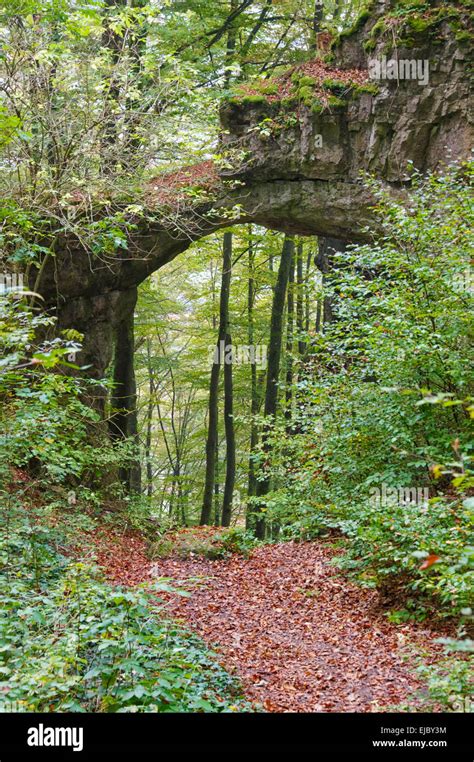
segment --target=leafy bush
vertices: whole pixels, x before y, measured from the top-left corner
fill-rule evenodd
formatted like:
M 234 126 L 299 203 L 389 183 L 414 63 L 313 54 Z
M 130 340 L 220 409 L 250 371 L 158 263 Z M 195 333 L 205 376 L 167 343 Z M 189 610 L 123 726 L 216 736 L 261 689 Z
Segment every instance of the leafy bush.
M 79 334 L 69 331 L 66 336 L 48 340 L 38 338 L 54 325 L 53 319 L 35 311 L 26 301 L 26 297 L 0 296 L 0 402 L 0 458 L 2 462 L 21 467 L 27 466 L 48 483 L 83 481 L 95 482 L 101 474 L 114 472 L 120 465 L 133 457 L 132 444 L 125 442 L 115 447 L 102 436 L 100 447 L 94 446 L 94 431 L 101 429 L 99 414 L 82 401 L 86 392 L 94 393 L 95 382 L 64 374 L 63 370 L 75 367 L 67 359 L 69 354 L 80 349 Z
M 473 510 L 456 500 L 433 499 L 427 504 L 405 506 L 394 503 L 388 506 L 381 506 L 368 503 L 358 505 L 358 519 L 347 525 L 346 530 L 351 541 L 347 555 L 339 564 L 357 573 L 357 578 L 367 583 L 371 582 L 383 589 L 402 580 L 406 591 L 420 592 L 434 597 L 439 605 L 450 614 L 458 613 L 471 603 L 474 578 L 474 538 L 472 530 Z
M 249 708 L 240 698 L 238 685 L 218 663 L 215 657 L 198 638 L 166 618 L 160 605 L 159 592 L 170 588 L 160 580 L 150 590 L 113 587 L 102 581 L 98 569 L 90 565 L 73 561 L 64 554 L 64 549 L 87 520 L 80 514 L 70 515 L 64 527 L 60 526 L 47 507 L 22 509 L 11 502 L 3 506 L 7 519 L 7 529 L 0 541 L 2 606 L 0 645 L 2 659 L 0 688 L 4 709 L 15 711 L 234 711 Z
M 1 601 L 0 637 L 1 708 L 7 711 L 232 711 L 249 707 L 240 699 L 238 686 L 199 639 L 165 618 L 158 594 L 166 585 L 158 581 L 152 590 L 115 588 L 103 582 L 97 568 L 71 559 L 77 531 L 91 528 L 95 524 L 77 503 L 77 493 L 70 505 L 60 484 L 89 473 L 101 474 L 112 464 L 118 464 L 124 453 L 103 443 L 97 449 L 86 436 L 89 424 L 97 421 L 96 415 L 81 402 L 82 382 L 59 372 L 71 345 L 66 341 L 36 342 L 36 331 L 50 323 L 49 318 L 37 317 L 24 300 L 0 299 L 1 396 L 0 491 L 3 531 L 0 537 L 0 579 Z M 80 491 L 96 509 L 101 497 L 82 487 Z M 13 467 L 29 465 L 30 475 Z
M 418 711 L 431 712 L 446 712 L 469 713 L 474 711 L 473 695 L 474 691 L 473 667 L 474 663 L 474 641 L 465 637 L 465 630 L 459 638 L 444 638 L 439 640 L 445 647 L 445 655 L 434 663 L 423 661 L 423 655 L 418 652 L 412 653 L 410 657 L 424 686 L 423 692 L 419 695 L 416 707 Z M 390 708 L 396 711 L 413 711 L 413 703 Z M 472 613 L 465 617 L 472 620 Z
M 310 537 L 335 528 L 348 537 L 343 565 L 367 584 L 398 587 L 400 593 L 429 595 L 446 614 L 456 614 L 466 607 L 473 590 L 473 504 L 474 440 L 472 435 L 474 389 L 471 370 L 474 364 L 472 245 L 472 207 L 469 184 L 472 164 L 447 168 L 445 175 L 422 177 L 413 172 L 409 205 L 396 202 L 372 183 L 386 232 L 376 245 L 358 246 L 335 256 L 335 268 L 325 290 L 336 319 L 325 324 L 324 332 L 311 336 L 312 346 L 296 390 L 300 402 L 290 433 L 285 422 L 273 431 L 271 468 L 275 490 L 266 497 L 267 521 L 281 525 L 280 536 Z M 426 490 L 427 500 L 373 502 L 371 492 L 384 485 L 387 489 Z
M 474 662 L 473 658 L 456 658 L 452 656 L 447 656 L 439 663 L 435 665 L 424 664 L 417 668 L 418 673 L 428 686 L 428 693 L 423 706 L 424 711 L 429 711 L 441 706 L 443 711 L 466 712 L 474 711 L 473 697 L 474 691 L 473 672 Z

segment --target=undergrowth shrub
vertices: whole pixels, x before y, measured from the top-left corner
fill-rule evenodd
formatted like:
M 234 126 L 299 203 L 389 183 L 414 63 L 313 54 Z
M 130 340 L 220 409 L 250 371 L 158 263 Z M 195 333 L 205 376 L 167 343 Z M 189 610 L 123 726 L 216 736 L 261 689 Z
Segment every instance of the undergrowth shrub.
M 167 618 L 160 603 L 160 592 L 171 589 L 160 579 L 148 591 L 141 587 L 130 589 L 112 586 L 103 581 L 97 568 L 92 565 L 74 561 L 59 551 L 67 540 L 58 526 L 48 526 L 48 516 L 37 509 L 34 523 L 28 512 L 11 506 L 8 527 L 0 541 L 2 606 L 0 649 L 2 656 L 0 691 L 2 709 L 6 711 L 118 711 L 201 712 L 235 711 L 250 707 L 242 701 L 238 684 L 219 664 L 214 654 L 194 635 Z M 78 528 L 77 521 L 69 527 L 70 539 Z
M 266 496 L 265 513 L 273 537 L 307 539 L 337 531 L 345 540 L 335 562 L 361 584 L 379 588 L 390 608 L 387 614 L 393 622 L 444 616 L 467 627 L 458 642 L 466 644 L 474 596 L 474 391 L 472 371 L 474 364 L 474 291 L 472 227 L 474 221 L 471 188 L 473 163 L 448 166 L 443 174 L 422 176 L 413 170 L 409 201 L 396 202 L 374 183 L 369 183 L 377 203 L 384 234 L 375 242 L 336 253 L 321 298 L 330 301 L 334 320 L 306 338 L 310 346 L 293 393 L 298 401 L 291 421 L 278 421 L 271 436 L 271 472 L 273 491 Z M 436 701 L 443 695 L 448 705 L 454 692 L 464 697 L 465 661 L 451 653 L 444 669 L 430 673 Z
M 454 616 L 470 605 L 474 589 L 474 495 L 474 391 L 472 371 L 474 364 L 474 289 L 472 236 L 473 210 L 470 186 L 473 164 L 447 167 L 445 174 L 422 176 L 413 171 L 409 203 L 395 201 L 373 182 L 369 184 L 378 201 L 378 210 L 386 233 L 375 243 L 354 247 L 334 256 L 334 266 L 323 296 L 331 301 L 334 320 L 325 324 L 324 331 L 308 336 L 311 345 L 295 391 L 299 401 L 290 427 L 286 420 L 276 425 L 271 439 L 273 491 L 266 497 L 267 524 L 279 526 L 278 537 L 310 538 L 335 529 L 346 537 L 345 553 L 337 562 L 366 585 L 397 589 L 402 604 L 403 595 L 429 597 L 443 613 Z M 414 499 L 401 497 L 414 491 Z
M 221 667 L 213 653 L 197 637 L 166 618 L 159 594 L 168 587 L 159 579 L 151 589 L 127 589 L 106 584 L 95 566 L 75 560 L 73 551 L 78 533 L 95 528 L 93 516 L 101 507 L 101 493 L 80 483 L 86 477 L 101 476 L 108 470 L 123 463 L 128 454 L 101 439 L 95 447 L 88 428 L 98 424 L 97 415 L 81 401 L 85 384 L 78 378 L 61 374 L 68 353 L 79 348 L 76 340 L 37 341 L 37 331 L 48 326 L 51 319 L 37 316 L 22 298 L 0 297 L 0 508 L 3 528 L 0 537 L 0 711 L 103 711 L 216 712 L 249 709 L 235 680 Z

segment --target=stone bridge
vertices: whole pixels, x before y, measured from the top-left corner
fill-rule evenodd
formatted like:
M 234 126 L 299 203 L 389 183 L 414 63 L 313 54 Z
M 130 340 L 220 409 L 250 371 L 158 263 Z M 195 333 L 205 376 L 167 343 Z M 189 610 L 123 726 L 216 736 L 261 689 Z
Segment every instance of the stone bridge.
M 472 38 L 466 31 L 470 15 L 460 2 L 452 12 L 434 2 L 429 14 L 393 16 L 396 2 L 374 2 L 350 34 L 343 36 L 334 47 L 330 63 L 309 62 L 260 87 L 239 91 L 221 107 L 223 167 L 208 170 L 213 177 L 201 200 L 191 203 L 174 202 L 180 198 L 180 183 L 173 187 L 173 176 L 158 177 L 144 193 L 150 219 L 140 220 L 129 234 L 128 250 L 98 260 L 72 237 L 58 241 L 56 258 L 44 263 L 40 275 L 34 273 L 30 282 L 42 295 L 48 308 L 58 315 L 59 329 L 72 327 L 84 334 L 83 350 L 78 360 L 97 378 L 102 377 L 117 347 L 122 358 L 128 357 L 116 371 L 116 380 L 128 384 L 134 343 L 130 330 L 138 284 L 197 240 L 219 228 L 245 221 L 290 233 L 360 241 L 377 234 L 377 221 L 371 210 L 373 200 L 364 183 L 363 173 L 373 174 L 389 191 L 403 196 L 410 184 L 410 166 L 423 172 L 440 168 L 444 163 L 468 158 L 473 143 L 467 56 Z M 392 61 L 429 62 L 428 82 L 399 75 L 416 69 L 397 70 Z M 386 63 L 380 79 L 369 80 L 368 68 L 373 60 Z

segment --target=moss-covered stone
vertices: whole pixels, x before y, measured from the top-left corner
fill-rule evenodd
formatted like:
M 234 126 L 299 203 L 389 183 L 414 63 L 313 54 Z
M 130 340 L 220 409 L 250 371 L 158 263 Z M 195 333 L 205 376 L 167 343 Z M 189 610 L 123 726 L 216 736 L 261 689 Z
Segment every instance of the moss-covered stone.
M 415 47 L 417 43 L 416 39 L 412 36 L 406 36 L 398 38 L 398 43 L 404 47 L 405 48 L 411 48 Z M 391 50 L 391 46 L 389 49 Z
M 311 112 L 314 114 L 322 114 L 325 109 L 324 104 L 320 101 L 318 99 L 314 99 L 311 105 Z
M 294 90 L 298 91 L 302 88 L 308 88 L 313 89 L 317 83 L 315 78 L 304 74 L 301 70 L 296 70 L 292 75 L 291 79 Z
M 262 94 L 269 95 L 274 95 L 278 94 L 278 85 L 275 83 L 267 83 L 269 84 L 265 84 L 258 88 Z
M 351 27 L 346 30 L 342 31 L 339 36 L 339 40 L 349 37 L 356 33 L 372 16 L 373 10 L 375 3 L 372 1 L 363 9 L 354 23 Z
M 313 99 L 313 95 L 314 91 L 312 87 L 304 86 L 300 87 L 299 87 L 297 91 L 297 95 L 300 101 L 310 101 Z
M 394 34 L 396 43 L 408 47 L 413 47 L 428 35 L 431 39 L 435 39 L 440 25 L 445 21 L 449 22 L 452 28 L 460 27 L 460 20 L 463 12 L 461 8 L 444 5 L 434 8 L 428 3 L 421 0 L 399 0 L 390 16 L 380 18 L 373 27 L 368 38 L 362 45 L 368 53 L 374 50 L 379 40 L 387 35 L 393 42 Z
M 269 103 L 264 95 L 252 94 L 247 94 L 237 99 L 240 104 L 245 105 L 245 104 L 250 105 L 264 104 Z
M 305 75 L 303 76 L 302 76 L 299 82 L 300 86 L 310 87 L 314 87 L 317 83 L 315 78 L 310 76 Z
M 331 95 L 328 99 L 328 107 L 332 109 L 341 109 L 345 107 L 346 106 L 346 102 L 337 96 Z
M 239 106 L 241 102 L 240 98 L 234 95 L 227 95 L 222 97 L 222 101 L 225 105 L 232 106 Z
M 353 85 L 351 83 L 340 81 L 341 80 L 326 78 L 328 79 L 323 80 L 323 87 L 328 90 L 335 95 L 340 97 L 349 93 L 353 89 Z
M 262 80 L 260 81 L 252 82 L 251 85 L 252 89 L 257 92 L 250 93 L 246 87 L 236 87 L 232 93 L 224 98 L 227 102 L 235 105 L 243 103 L 259 103 L 268 102 L 266 96 L 278 94 L 278 86 L 275 82 L 271 82 L 267 80 Z
M 374 83 L 365 83 L 367 84 L 360 85 L 354 88 L 351 93 L 354 98 L 360 96 L 364 94 L 376 95 L 381 91 L 378 85 Z
M 281 99 L 280 103 L 283 108 L 294 108 L 298 106 L 299 100 L 297 96 L 295 95 L 291 95 L 289 96 L 285 96 L 285 97 Z
M 425 17 L 419 16 L 408 16 L 406 20 L 406 24 L 411 30 L 417 34 L 423 34 L 433 23 L 431 19 Z

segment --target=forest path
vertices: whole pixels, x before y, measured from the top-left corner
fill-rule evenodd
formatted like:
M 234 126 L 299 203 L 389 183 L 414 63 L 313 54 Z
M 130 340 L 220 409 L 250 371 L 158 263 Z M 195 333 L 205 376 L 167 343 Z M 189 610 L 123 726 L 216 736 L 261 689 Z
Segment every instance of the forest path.
M 169 577 L 193 593 L 189 598 L 165 593 L 170 615 L 179 619 L 196 632 L 222 656 L 222 663 L 241 678 L 247 698 L 264 706 L 267 711 L 369 712 L 402 702 L 421 688 L 408 649 L 415 645 L 423 648 L 425 661 L 435 660 L 441 649 L 433 642 L 440 634 L 413 623 L 391 624 L 383 614 L 376 591 L 359 588 L 348 581 L 331 563 L 337 551 L 327 542 L 286 543 L 262 546 L 254 550 L 248 559 L 235 555 L 228 560 L 188 559 L 167 558 L 154 562 L 147 561 L 139 540 L 125 537 L 122 546 L 110 547 L 110 537 L 99 554 L 99 561 L 105 568 L 111 581 L 129 584 L 155 577 Z

